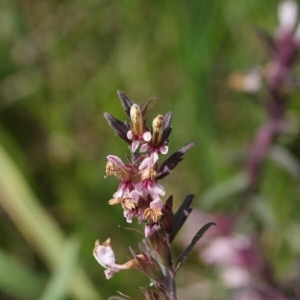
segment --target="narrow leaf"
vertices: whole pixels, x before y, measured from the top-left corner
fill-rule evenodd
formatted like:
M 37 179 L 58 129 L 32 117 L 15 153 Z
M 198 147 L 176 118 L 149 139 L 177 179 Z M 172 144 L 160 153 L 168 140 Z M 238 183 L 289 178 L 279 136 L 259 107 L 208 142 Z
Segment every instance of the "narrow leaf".
M 184 223 L 191 212 L 192 210 L 192 208 L 190 208 L 194 195 L 190 194 L 188 195 L 187 195 L 182 204 L 174 215 L 174 221 L 172 231 L 169 236 L 169 242 L 171 243 Z
M 127 133 L 130 128 L 128 123 L 126 122 L 121 121 L 110 114 L 108 113 L 104 113 L 104 116 L 110 126 L 113 130 L 117 136 L 124 140 L 126 143 L 131 144 L 131 142 L 127 137 Z
M 135 103 L 129 99 L 125 94 L 123 91 L 118 90 L 117 93 L 121 101 L 123 107 L 126 114 L 130 117 L 130 112 L 131 106 Z
M 172 130 L 171 124 L 172 120 L 173 113 L 172 112 L 168 112 L 164 117 L 164 129 L 163 136 L 164 140 L 167 140 Z
M 190 143 L 171 155 L 170 157 L 163 162 L 158 171 L 158 173 L 156 177 L 157 180 L 163 178 L 169 174 L 170 174 L 171 170 L 173 170 L 183 158 L 182 158 L 185 153 L 194 146 L 197 144 L 195 143 Z
M 189 256 L 192 250 L 198 241 L 203 235 L 212 225 L 217 225 L 213 222 L 210 222 L 203 226 L 197 233 L 192 240 L 189 246 L 182 252 L 177 261 L 175 265 L 175 273 L 177 272 Z
M 171 125 L 173 114 L 172 112 L 167 112 L 165 116 L 164 117 L 164 122 L 165 128 L 168 127 L 172 126 Z
M 154 100 L 155 100 L 157 99 L 153 97 L 149 99 L 143 107 L 142 110 L 142 115 L 144 116 L 146 114 L 148 106 L 150 103 L 151 102 Z

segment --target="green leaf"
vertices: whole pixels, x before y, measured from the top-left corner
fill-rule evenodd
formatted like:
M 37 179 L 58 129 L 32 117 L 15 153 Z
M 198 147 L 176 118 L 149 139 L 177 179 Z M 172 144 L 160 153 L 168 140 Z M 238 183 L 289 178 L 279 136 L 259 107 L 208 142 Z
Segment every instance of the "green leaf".
M 46 281 L 45 277 L 38 274 L 12 256 L 0 250 L 0 288 L 4 291 L 19 298 L 28 300 L 37 299 L 45 285 Z
M 203 235 L 212 225 L 217 225 L 213 222 L 210 222 L 203 226 L 197 233 L 192 240 L 190 244 L 180 255 L 175 265 L 175 273 L 177 272 L 186 260 L 190 254 L 192 250 L 198 241 Z

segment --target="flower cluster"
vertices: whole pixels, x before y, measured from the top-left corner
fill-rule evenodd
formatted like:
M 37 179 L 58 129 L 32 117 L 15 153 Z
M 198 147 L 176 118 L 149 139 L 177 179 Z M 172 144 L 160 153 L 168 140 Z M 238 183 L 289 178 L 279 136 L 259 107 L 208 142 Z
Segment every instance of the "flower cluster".
M 142 108 L 137 104 L 131 101 L 123 92 L 119 91 L 118 94 L 127 114 L 130 118 L 130 124 L 118 120 L 106 112 L 105 117 L 118 136 L 124 139 L 130 146 L 132 158 L 128 158 L 126 163 L 116 156 L 112 155 L 107 155 L 106 176 L 115 175 L 120 181 L 118 189 L 113 195 L 113 197 L 109 202 L 110 205 L 121 204 L 124 211 L 124 216 L 130 224 L 133 218 L 137 217 L 139 223 L 145 222 L 145 236 L 148 237 L 161 228 L 161 220 L 163 216 L 164 203 L 160 197 L 165 195 L 165 189 L 158 181 L 168 174 L 178 163 L 185 152 L 194 145 L 193 143 L 178 151 L 176 157 L 174 155 L 160 166 L 164 167 L 159 169 L 158 162 L 160 154 L 164 155 L 168 153 L 168 140 L 171 129 L 172 112 L 168 112 L 165 116 L 159 115 L 153 120 L 151 129 L 148 128 L 144 119 L 149 102 L 154 99 L 149 100 L 146 105 Z
M 145 223 L 144 234 L 145 238 L 139 246 L 139 252 L 130 249 L 134 258 L 124 264 L 116 263 L 115 255 L 110 245 L 110 238 L 102 244 L 96 241 L 93 253 L 97 261 L 106 269 L 105 274 L 107 279 L 111 278 L 117 272 L 135 267 L 148 276 L 158 291 L 141 289 L 147 299 L 177 299 L 176 292 L 175 277 L 176 273 L 186 259 L 196 243 L 204 233 L 213 223 L 209 223 L 202 227 L 193 239 L 191 244 L 179 257 L 177 262 L 173 264 L 170 245 L 175 236 L 180 229 L 192 210 L 190 207 L 193 196 L 188 195 L 176 213 L 172 211 L 173 197 L 169 196 L 165 203 L 161 197 L 166 194 L 164 187 L 158 182 L 170 173 L 178 165 L 184 154 L 196 143 L 190 143 L 171 155 L 159 164 L 160 155 L 166 155 L 169 149 L 168 144 L 171 131 L 172 112 L 168 112 L 164 115 L 158 115 L 152 122 L 151 129 L 147 125 L 145 119 L 146 112 L 151 99 L 142 107 L 132 101 L 123 92 L 118 91 L 119 97 L 130 122 L 123 122 L 108 113 L 103 114 L 116 135 L 129 145 L 131 156 L 126 156 L 125 162 L 119 157 L 112 155 L 107 155 L 106 176 L 114 175 L 120 181 L 117 190 L 109 201 L 109 205 L 121 204 L 126 219 L 129 224 L 136 217 L 139 223 Z

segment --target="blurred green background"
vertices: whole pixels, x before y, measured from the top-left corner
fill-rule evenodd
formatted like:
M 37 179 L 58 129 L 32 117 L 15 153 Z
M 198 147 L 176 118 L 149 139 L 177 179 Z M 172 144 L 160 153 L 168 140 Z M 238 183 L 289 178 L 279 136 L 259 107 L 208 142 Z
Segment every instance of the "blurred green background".
M 240 159 L 256 130 L 266 117 L 262 107 L 264 93 L 257 97 L 231 91 L 228 85 L 228 76 L 237 71 L 246 71 L 269 60 L 253 32 L 255 26 L 274 32 L 277 25 L 277 1 L 226 0 L 222 1 L 155 1 L 53 0 L 33 1 L 1 0 L 0 5 L 0 240 L 0 299 L 106 299 L 118 290 L 135 297 L 139 297 L 138 286 L 145 286 L 148 281 L 135 270 L 118 274 L 109 281 L 105 280 L 103 270 L 92 256 L 94 241 L 99 238 L 101 242 L 110 236 L 120 262 L 125 262 L 130 255 L 128 246 L 135 248 L 141 236 L 134 232 L 120 229 L 116 225 L 127 226 L 120 207 L 106 204 L 116 190 L 118 182 L 113 178 L 104 179 L 106 156 L 112 154 L 125 158 L 127 146 L 113 134 L 103 117 L 103 112 L 109 112 L 121 120 L 126 119 L 116 93 L 120 88 L 135 102 L 142 104 L 150 97 L 157 97 L 148 110 L 148 125 L 158 113 L 174 112 L 173 127 L 170 144 L 170 154 L 193 140 L 197 143 L 174 172 L 162 182 L 168 194 L 174 194 L 176 209 L 187 193 L 196 193 L 194 206 L 209 211 L 230 211 L 239 198 L 235 195 L 243 186 Z M 299 242 L 295 237 L 300 228 L 299 177 L 298 169 L 291 175 L 279 165 L 293 158 L 300 159 L 298 122 L 300 113 L 300 102 L 295 94 L 288 108 L 292 126 L 291 134 L 280 141 L 281 153 L 266 163 L 261 188 L 261 202 L 247 221 L 248 227 L 258 226 L 264 239 L 264 250 L 273 249 L 269 256 L 275 267 L 279 277 L 286 273 L 294 255 L 299 254 Z M 187 284 L 183 279 L 188 278 L 193 282 L 206 280 L 209 273 L 205 267 L 191 264 L 182 269 L 179 281 L 179 289 Z M 181 250 L 180 237 L 175 243 L 175 254 Z M 223 299 L 212 295 L 208 299 Z M 199 219 L 199 228 L 204 224 Z M 271 236 L 276 231 L 277 239 Z

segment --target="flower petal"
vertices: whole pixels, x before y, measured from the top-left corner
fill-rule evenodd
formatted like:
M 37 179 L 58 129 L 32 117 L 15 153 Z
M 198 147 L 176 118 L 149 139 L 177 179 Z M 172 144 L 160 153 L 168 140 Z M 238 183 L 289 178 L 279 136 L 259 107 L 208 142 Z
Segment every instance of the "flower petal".
M 142 136 L 144 140 L 144 141 L 149 142 L 151 139 L 151 133 L 149 131 L 145 131 L 147 132 L 144 132 Z
M 166 195 L 165 194 L 165 190 L 164 187 L 160 184 L 156 182 L 156 183 L 153 184 L 153 188 L 156 193 L 162 196 Z
M 130 129 L 127 133 L 127 138 L 131 140 L 133 139 L 133 133 Z
M 150 146 L 146 143 L 147 144 L 143 144 L 140 149 L 140 152 L 144 152 L 148 151 L 149 147 Z
M 106 278 L 107 279 L 113 278 L 111 277 L 116 273 L 120 271 L 120 269 L 108 269 L 104 271 Z
M 117 193 L 116 191 L 113 195 L 113 198 L 118 199 L 116 198 L 121 198 L 123 194 L 123 190 L 120 186 L 117 191 Z
M 159 149 L 162 154 L 167 154 L 168 153 L 169 147 L 167 146 L 161 146 Z
M 133 153 L 137 150 L 138 147 L 140 142 L 138 141 L 140 140 L 136 140 L 132 142 L 131 149 Z
M 150 223 L 152 224 L 147 224 L 145 227 L 145 237 L 149 237 L 149 236 L 153 235 L 153 233 L 161 228 L 161 226 L 160 225 L 155 223 Z
M 150 203 L 150 208 L 156 208 L 160 210 L 163 208 L 163 201 L 159 198 L 158 198 L 154 200 Z
M 97 242 L 96 240 L 94 251 L 93 249 L 93 254 L 95 258 L 98 262 L 101 265 L 106 268 L 108 268 L 111 266 L 115 265 L 115 256 L 113 251 L 109 244 L 110 243 L 110 239 L 108 239 L 102 246 L 97 239 Z

